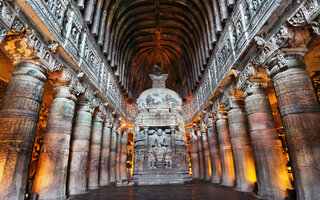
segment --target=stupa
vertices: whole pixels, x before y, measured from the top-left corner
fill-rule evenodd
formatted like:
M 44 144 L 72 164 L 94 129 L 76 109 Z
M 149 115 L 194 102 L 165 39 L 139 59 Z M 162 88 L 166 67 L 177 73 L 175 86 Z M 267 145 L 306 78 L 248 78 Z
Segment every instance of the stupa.
M 175 92 L 165 87 L 165 83 L 168 77 L 168 74 L 161 74 L 161 71 L 158 66 L 154 66 L 154 74 L 149 75 L 153 83 L 152 88 L 142 92 L 137 101 L 139 113 L 135 120 L 136 128 L 136 134 L 134 138 L 134 158 L 133 181 L 138 185 L 182 184 L 191 180 L 191 176 L 189 175 L 187 149 L 184 123 L 184 119 L 180 113 L 182 104 L 182 101 L 179 95 Z

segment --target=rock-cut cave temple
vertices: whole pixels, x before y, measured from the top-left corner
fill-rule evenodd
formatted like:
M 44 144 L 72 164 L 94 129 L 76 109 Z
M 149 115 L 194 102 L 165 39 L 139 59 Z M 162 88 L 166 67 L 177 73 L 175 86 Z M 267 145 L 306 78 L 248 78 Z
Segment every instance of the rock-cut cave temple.
M 0 200 L 129 199 L 211 199 L 320 200 L 320 0 L 0 0 Z

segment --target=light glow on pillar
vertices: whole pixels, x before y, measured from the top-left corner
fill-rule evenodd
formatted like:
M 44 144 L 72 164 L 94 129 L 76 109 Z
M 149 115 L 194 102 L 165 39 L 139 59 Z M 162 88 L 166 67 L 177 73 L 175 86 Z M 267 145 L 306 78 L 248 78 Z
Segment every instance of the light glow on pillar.
M 247 169 L 247 180 L 248 180 L 253 184 L 257 182 L 256 173 L 256 172 L 255 168 L 254 163 L 249 163 L 245 166 L 249 167 Z

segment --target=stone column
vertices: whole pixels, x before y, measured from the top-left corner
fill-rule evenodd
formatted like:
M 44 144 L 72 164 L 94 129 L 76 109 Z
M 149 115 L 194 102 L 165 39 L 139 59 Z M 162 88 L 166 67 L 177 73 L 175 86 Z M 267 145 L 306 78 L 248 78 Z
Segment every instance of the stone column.
M 218 109 L 217 108 L 215 119 L 216 117 L 216 123 L 218 136 L 220 153 L 221 163 L 222 180 L 221 184 L 227 186 L 234 186 L 235 184 L 235 175 L 233 159 L 233 154 L 232 156 L 230 137 L 227 119 L 225 111 Z
M 39 195 L 39 199 L 66 199 L 66 186 L 67 170 L 69 154 L 70 140 L 72 124 L 74 113 L 76 97 L 73 93 L 75 92 L 78 94 L 84 90 L 80 84 L 70 73 L 67 69 L 64 69 L 59 72 L 54 74 L 50 77 L 54 88 L 54 96 L 51 104 L 46 132 L 44 136 L 41 152 L 38 165 L 38 169 L 35 178 L 32 193 L 35 193 Z
M 87 176 L 88 158 L 89 150 L 90 136 L 92 120 L 92 114 L 94 110 L 95 106 L 93 94 L 87 87 L 85 94 L 79 96 L 77 104 L 77 110 L 75 116 L 72 135 L 71 139 L 70 162 L 68 178 L 68 195 L 72 195 L 81 194 L 87 191 Z
M 272 77 L 277 98 L 280 112 L 286 136 L 289 152 L 289 154 L 292 164 L 293 173 L 298 199 L 320 199 L 320 175 L 319 171 L 320 161 L 320 136 L 319 132 L 320 128 L 320 107 L 309 75 L 305 68 L 306 68 L 305 64 L 302 62 L 303 56 L 299 55 L 298 48 L 287 49 L 287 55 L 285 55 L 281 52 L 267 64 L 269 69 L 271 68 L 270 76 Z M 281 70 L 276 69 L 282 66 Z
M 121 154 L 120 163 L 120 177 L 122 181 L 126 181 L 128 180 L 127 173 L 127 138 L 128 136 L 126 131 L 123 131 L 123 133 L 121 139 L 121 151 L 120 156 Z
M 26 60 L 15 64 L 15 70 L 14 70 L 6 91 L 3 102 L 2 108 L 0 112 L 0 185 L 0 199 L 24 199 L 26 184 L 34 139 L 34 135 L 39 115 L 39 112 L 42 100 L 44 87 L 44 82 L 47 80 L 45 75 L 46 71 L 39 62 Z
M 200 179 L 204 180 L 204 153 L 202 141 L 202 134 L 200 130 L 197 130 L 197 135 L 198 141 L 197 139 L 198 147 L 199 163 L 199 175 Z
M 192 175 L 192 179 L 198 179 L 200 178 L 199 159 L 198 148 L 197 137 L 193 129 L 190 133 L 190 137 L 191 155 L 191 161 Z
M 210 154 L 208 143 L 207 130 L 205 125 L 204 122 L 201 121 L 201 125 L 202 139 L 203 146 L 204 164 L 204 178 L 207 182 L 208 181 L 211 179 L 211 175 L 210 173 L 211 169 Z
M 99 186 L 99 171 L 100 155 L 101 143 L 102 133 L 103 123 L 105 115 L 105 113 L 101 111 L 101 108 L 100 110 L 96 112 L 94 117 L 93 120 L 91 131 L 90 142 L 88 168 L 88 189 L 97 189 Z
M 234 96 L 230 96 L 227 93 L 228 103 L 228 120 L 230 137 L 235 169 L 236 181 L 236 189 L 242 191 L 249 192 L 253 192 L 254 188 L 254 183 L 257 181 L 255 167 L 253 157 L 251 144 L 249 135 L 248 130 L 246 113 L 244 109 L 244 101 L 242 97 Z M 228 89 L 226 92 L 228 93 Z
M 109 172 L 110 183 L 115 183 L 116 181 L 116 154 L 117 136 L 117 129 L 119 125 L 118 121 L 116 121 L 114 125 L 113 124 L 111 139 L 110 147 L 110 151 Z
M 120 165 L 121 149 L 121 143 L 122 129 L 120 130 L 118 130 L 117 134 L 116 149 L 116 181 L 120 180 Z
M 249 127 L 253 148 L 254 158 L 256 165 L 258 184 L 258 196 L 264 199 L 284 199 L 286 196 L 286 189 L 290 189 L 292 188 L 286 165 L 287 161 L 283 152 L 282 146 L 277 134 L 268 97 L 267 95 L 266 84 L 252 83 L 245 93 L 245 100 L 246 112 L 248 117 Z
M 211 162 L 211 166 L 212 178 L 211 179 L 212 183 L 221 183 L 221 163 L 219 151 L 219 144 L 215 121 L 211 117 L 206 121 L 208 136 L 208 142 L 210 153 Z
M 99 180 L 99 184 L 100 186 L 104 186 L 109 184 L 109 166 L 110 148 L 111 130 L 113 119 L 111 114 L 109 113 L 105 120 L 102 137 L 101 152 L 100 166 L 100 170 L 99 174 L 100 174 Z

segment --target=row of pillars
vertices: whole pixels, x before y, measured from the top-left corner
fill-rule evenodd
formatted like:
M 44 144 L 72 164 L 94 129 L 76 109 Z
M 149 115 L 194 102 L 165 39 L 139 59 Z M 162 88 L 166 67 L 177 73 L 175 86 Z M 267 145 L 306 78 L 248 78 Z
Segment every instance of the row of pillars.
M 74 195 L 83 193 L 90 189 L 94 189 L 120 180 L 127 180 L 126 164 L 127 156 L 127 133 L 120 128 L 118 119 L 113 123 L 112 114 L 103 113 L 101 109 L 93 107 L 85 94 L 80 94 L 79 89 L 74 85 L 75 81 L 66 68 L 58 72 L 50 74 L 49 78 L 54 90 L 54 94 L 50 109 L 46 131 L 43 140 L 37 171 L 31 193 L 38 195 L 38 199 L 65 199 L 67 195 Z M 15 68 L 7 88 L 0 113 L 0 199 L 25 199 L 26 186 L 29 166 L 37 123 L 44 90 L 44 84 L 47 79 L 46 69 L 40 63 L 33 60 L 25 60 L 15 64 Z
M 192 173 L 193 179 L 204 179 L 227 186 L 231 186 L 241 191 L 253 192 L 257 182 L 258 196 L 263 199 L 284 199 L 287 195 L 287 190 L 295 189 L 299 200 L 320 199 L 320 175 L 319 171 L 320 161 L 320 107 L 311 80 L 303 62 L 293 57 L 287 57 L 288 68 L 275 74 L 272 78 L 287 142 L 292 167 L 294 183 L 288 174 L 287 161 L 281 143 L 278 137 L 266 88 L 266 83 L 259 77 L 254 77 L 254 74 L 246 80 L 246 88 L 239 97 L 235 92 L 225 91 L 226 95 L 216 100 L 212 107 L 212 110 L 206 111 L 205 128 L 195 124 L 189 128 L 190 134 Z

